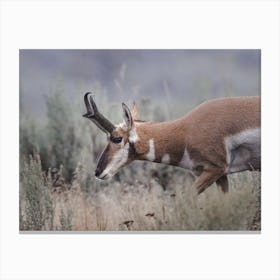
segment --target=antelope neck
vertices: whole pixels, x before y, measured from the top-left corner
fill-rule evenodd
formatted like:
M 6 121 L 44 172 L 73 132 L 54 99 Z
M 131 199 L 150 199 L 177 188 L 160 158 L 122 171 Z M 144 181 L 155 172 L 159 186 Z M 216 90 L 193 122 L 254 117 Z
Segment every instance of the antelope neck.
M 145 123 L 137 124 L 136 127 L 137 134 L 139 137 L 139 141 L 135 142 L 135 147 L 138 154 L 139 154 L 140 160 L 146 160 L 154 162 L 164 163 L 174 165 L 178 165 L 184 154 L 185 146 L 185 131 L 183 130 L 179 120 L 175 121 L 164 122 L 154 123 Z

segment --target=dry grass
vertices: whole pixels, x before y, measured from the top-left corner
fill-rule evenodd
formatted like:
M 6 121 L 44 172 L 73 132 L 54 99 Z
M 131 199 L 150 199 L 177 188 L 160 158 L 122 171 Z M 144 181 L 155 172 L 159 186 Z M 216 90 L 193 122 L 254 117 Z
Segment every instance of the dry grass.
M 21 194 L 21 230 L 63 230 L 86 231 L 125 231 L 129 230 L 136 231 L 167 231 L 171 230 L 180 231 L 223 230 L 260 230 L 260 216 L 256 218 L 260 213 L 259 197 L 260 183 L 260 174 L 256 172 L 246 172 L 230 176 L 230 192 L 225 195 L 214 185 L 209 188 L 202 194 L 198 196 L 191 186 L 193 180 L 186 174 L 176 181 L 176 174 L 170 177 L 168 187 L 164 189 L 159 180 L 151 177 L 145 181 L 135 181 L 133 184 L 126 182 L 126 176 L 123 172 L 120 182 L 116 181 L 107 182 L 106 185 L 97 185 L 90 191 L 85 191 L 82 182 L 82 168 L 71 185 L 55 187 L 43 183 L 48 177 L 42 175 L 41 180 L 42 189 L 38 194 L 38 199 L 34 195 L 34 190 L 39 188 L 29 180 L 28 185 L 22 184 L 22 193 L 33 193 L 31 199 Z M 38 174 L 42 172 L 39 166 L 40 162 L 31 159 L 29 166 L 37 175 L 33 178 L 38 184 Z M 37 203 L 26 203 L 26 201 L 37 201 Z M 34 215 L 41 218 L 34 221 Z M 31 209 L 30 205 L 38 205 Z M 51 210 L 47 211 L 46 204 Z
M 138 231 L 151 230 L 248 230 L 253 222 L 253 218 L 256 212 L 256 194 L 249 185 L 245 184 L 231 189 L 229 194 L 225 195 L 214 186 L 208 189 L 204 194 L 197 196 L 194 190 L 188 182 L 183 186 L 175 185 L 174 189 L 164 191 L 162 187 L 153 179 L 149 186 L 141 185 L 135 186 L 129 185 L 115 184 L 113 188 L 108 187 L 88 197 L 81 192 L 77 186 L 77 190 L 71 190 L 61 195 L 56 196 L 56 202 L 60 209 L 68 209 L 73 214 L 72 219 L 73 230 L 107 230 L 111 231 L 122 230 L 134 230 Z M 250 173 L 244 176 L 251 177 Z

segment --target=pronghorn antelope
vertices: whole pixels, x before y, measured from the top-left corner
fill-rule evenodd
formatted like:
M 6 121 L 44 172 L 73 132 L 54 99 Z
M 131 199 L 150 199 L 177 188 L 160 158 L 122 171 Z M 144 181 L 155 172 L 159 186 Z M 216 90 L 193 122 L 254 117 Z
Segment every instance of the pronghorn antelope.
M 249 170 L 261 170 L 261 149 L 260 128 L 261 116 L 260 97 L 237 97 L 211 100 L 203 103 L 184 116 L 175 120 L 163 122 L 146 122 L 140 121 L 137 105 L 134 103 L 132 111 L 122 102 L 124 122 L 118 125 L 114 125 L 99 112 L 91 94 L 86 92 L 84 99 L 87 111 L 83 116 L 88 118 L 107 134 L 108 143 L 100 158 L 94 175 L 100 179 L 108 179 L 117 173 L 119 169 L 135 160 L 144 160 L 176 166 L 190 170 L 197 178 L 194 183 L 198 193 L 202 192 L 208 187 L 215 182 L 220 186 L 223 192 L 228 192 L 228 183 L 227 174 Z

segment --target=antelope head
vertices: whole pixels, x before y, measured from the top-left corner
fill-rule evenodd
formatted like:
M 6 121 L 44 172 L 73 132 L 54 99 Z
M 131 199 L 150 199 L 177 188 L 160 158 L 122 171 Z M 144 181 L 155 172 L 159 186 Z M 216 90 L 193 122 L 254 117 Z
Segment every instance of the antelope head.
M 92 93 L 89 92 L 84 95 L 84 100 L 87 111 L 83 116 L 89 119 L 97 125 L 102 131 L 106 133 L 108 143 L 100 157 L 96 168 L 95 175 L 98 179 L 108 179 L 115 175 L 122 167 L 132 162 L 136 158 L 136 154 L 134 146 L 134 143 L 138 140 L 135 128 L 135 124 L 134 119 L 138 118 L 138 114 L 137 105 L 134 103 L 132 111 L 122 102 L 123 116 L 124 122 L 119 125 L 114 125 L 99 112 L 95 103 L 92 96 Z

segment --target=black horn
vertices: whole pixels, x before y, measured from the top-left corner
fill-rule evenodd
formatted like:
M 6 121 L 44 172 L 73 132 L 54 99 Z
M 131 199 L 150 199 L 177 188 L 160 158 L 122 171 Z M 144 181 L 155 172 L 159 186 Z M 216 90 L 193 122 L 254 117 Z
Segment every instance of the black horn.
M 106 133 L 110 133 L 110 135 L 115 128 L 115 126 L 99 112 L 95 103 L 92 96 L 93 95 L 91 92 L 87 92 L 84 96 L 84 101 L 87 111 L 83 116 L 89 119 L 97 125 L 100 129 Z

